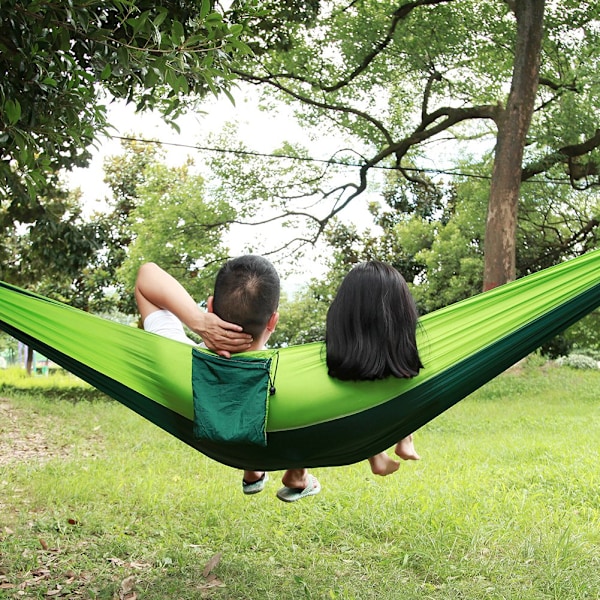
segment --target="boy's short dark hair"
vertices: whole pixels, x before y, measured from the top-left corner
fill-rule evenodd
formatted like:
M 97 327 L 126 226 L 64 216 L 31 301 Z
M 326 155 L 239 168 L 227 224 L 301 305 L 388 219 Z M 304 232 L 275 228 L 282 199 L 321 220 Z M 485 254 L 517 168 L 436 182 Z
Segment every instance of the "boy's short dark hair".
M 277 311 L 280 295 L 280 279 L 272 263 L 260 256 L 252 255 L 245 255 L 227 261 L 218 272 L 215 283 L 213 305 L 214 312 L 222 319 L 242 326 L 245 332 L 257 337 L 263 332 L 272 314 Z

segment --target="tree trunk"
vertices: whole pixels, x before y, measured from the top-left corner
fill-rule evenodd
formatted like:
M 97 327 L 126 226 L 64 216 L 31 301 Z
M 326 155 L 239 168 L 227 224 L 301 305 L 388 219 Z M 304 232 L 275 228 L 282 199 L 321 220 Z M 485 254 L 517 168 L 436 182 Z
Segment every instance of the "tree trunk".
M 516 0 L 514 6 L 517 22 L 517 33 L 513 74 L 510 92 L 505 109 L 501 111 L 497 124 L 498 132 L 488 208 L 484 249 L 485 262 L 484 271 L 484 291 L 515 279 L 517 214 L 521 179 L 523 153 L 527 134 L 531 121 L 538 84 L 545 0 Z
M 32 347 L 28 346 L 26 346 L 26 370 L 28 375 L 32 375 L 33 365 L 34 351 Z

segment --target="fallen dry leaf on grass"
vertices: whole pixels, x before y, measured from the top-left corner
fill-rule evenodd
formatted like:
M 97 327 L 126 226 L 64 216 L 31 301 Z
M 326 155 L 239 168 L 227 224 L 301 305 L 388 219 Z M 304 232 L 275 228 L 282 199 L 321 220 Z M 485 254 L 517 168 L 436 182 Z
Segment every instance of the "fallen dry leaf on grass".
M 117 598 L 120 600 L 136 600 L 137 596 L 134 590 L 136 577 L 132 575 L 127 577 L 121 582 Z
M 58 584 L 57 584 L 55 589 L 51 590 L 49 590 L 46 592 L 46 596 L 50 597 L 60 595 L 62 592 L 62 586 L 61 586 Z
M 222 552 L 219 552 L 210 559 L 205 566 L 202 574 L 204 578 L 207 578 L 209 575 L 216 567 L 219 563 L 222 557 Z
M 115 557 L 111 557 L 106 560 L 115 566 L 131 568 L 138 570 L 150 569 L 153 566 L 149 563 L 146 563 L 133 561 L 131 562 L 127 562 Z
M 51 574 L 50 570 L 44 567 L 39 567 L 39 568 L 32 570 L 31 573 L 35 580 L 37 580 L 49 578 L 50 574 Z
M 202 574 L 205 579 L 205 582 L 197 584 L 197 589 L 203 592 L 212 588 L 219 587 L 225 587 L 225 584 L 214 574 L 212 572 L 220 562 L 222 557 L 222 552 L 219 552 L 210 559 L 205 566 Z
M 0 579 L 0 590 L 3 589 L 14 589 L 15 585 L 6 581 L 1 581 Z
M 14 534 L 14 531 L 7 526 L 5 526 L 1 535 L 0 536 L 0 540 L 2 540 L 6 535 L 6 537 Z

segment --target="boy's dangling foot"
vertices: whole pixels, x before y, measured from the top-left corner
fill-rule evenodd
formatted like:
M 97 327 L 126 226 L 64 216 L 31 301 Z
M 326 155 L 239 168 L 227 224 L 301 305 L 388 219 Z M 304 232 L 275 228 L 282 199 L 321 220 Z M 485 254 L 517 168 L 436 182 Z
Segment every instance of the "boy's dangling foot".
M 266 472 L 258 471 L 244 471 L 244 475 L 242 485 L 243 493 L 247 495 L 252 495 L 263 491 L 265 484 L 268 479 L 268 476 Z

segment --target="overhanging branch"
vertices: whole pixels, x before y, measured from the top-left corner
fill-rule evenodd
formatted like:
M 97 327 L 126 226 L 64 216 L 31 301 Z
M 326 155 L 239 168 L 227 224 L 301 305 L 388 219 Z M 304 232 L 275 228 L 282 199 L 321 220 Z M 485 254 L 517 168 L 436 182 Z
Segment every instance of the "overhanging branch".
M 600 129 L 597 129 L 594 135 L 589 138 L 582 143 L 565 146 L 531 163 L 522 169 L 521 181 L 525 181 L 533 177 L 538 174 L 545 172 L 557 164 L 564 163 L 571 164 L 570 172 L 572 171 L 573 159 L 583 156 L 589 153 L 600 146 Z

